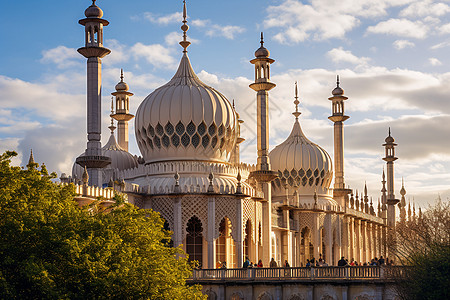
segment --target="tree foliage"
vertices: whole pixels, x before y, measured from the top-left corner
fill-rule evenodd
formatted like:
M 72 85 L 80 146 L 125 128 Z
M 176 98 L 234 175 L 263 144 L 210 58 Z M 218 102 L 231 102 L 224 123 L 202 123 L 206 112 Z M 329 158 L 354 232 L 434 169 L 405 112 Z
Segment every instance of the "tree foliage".
M 116 208 L 107 213 L 93 213 L 92 209 L 78 207 L 74 200 L 74 187 L 70 185 L 64 186 L 53 183 L 54 174 L 49 175 L 44 165 L 39 171 L 37 164 L 29 165 L 27 169 L 10 166 L 10 159 L 16 153 L 6 152 L 0 156 L 0 299 L 107 299 L 111 298 L 142 299 L 204 299 L 198 286 L 188 286 L 184 283 L 191 273 L 191 267 L 180 248 L 170 248 L 165 245 L 171 234 L 163 229 L 163 222 L 158 213 L 148 210 L 140 210 L 131 205 L 121 203 L 120 198 Z
M 411 218 L 407 221 L 398 223 L 396 230 L 395 250 L 398 259 L 402 265 L 411 267 L 397 282 L 397 292 L 402 299 L 414 300 L 415 299 L 450 299 L 450 205 L 449 201 L 443 202 L 439 199 L 434 206 L 430 206 L 423 215 Z

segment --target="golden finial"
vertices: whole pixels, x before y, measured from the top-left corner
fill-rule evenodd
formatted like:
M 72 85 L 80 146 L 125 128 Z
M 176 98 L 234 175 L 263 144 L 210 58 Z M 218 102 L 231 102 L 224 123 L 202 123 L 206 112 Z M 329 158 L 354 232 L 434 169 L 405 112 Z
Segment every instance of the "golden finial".
M 295 95 L 294 99 L 295 98 L 294 102 L 295 106 L 295 112 L 291 113 L 295 116 L 296 120 L 298 120 L 298 118 L 301 113 L 301 112 L 298 111 L 298 104 L 300 103 L 298 99 L 298 93 L 297 80 L 295 83 Z
M 186 53 L 187 51 L 187 47 L 191 44 L 188 40 L 187 42 L 187 36 L 186 32 L 188 31 L 189 27 L 186 23 L 187 23 L 187 19 L 186 21 L 187 15 L 186 2 L 187 1 L 183 0 L 183 24 L 181 27 L 181 28 L 183 32 L 183 42 L 182 40 L 179 44 L 184 48 L 183 53 Z

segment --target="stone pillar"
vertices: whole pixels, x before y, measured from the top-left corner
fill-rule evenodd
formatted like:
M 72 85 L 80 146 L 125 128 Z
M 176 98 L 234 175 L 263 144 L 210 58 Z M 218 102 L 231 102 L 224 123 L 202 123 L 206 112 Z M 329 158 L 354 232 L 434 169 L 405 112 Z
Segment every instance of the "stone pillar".
M 175 199 L 174 197 L 174 210 L 173 214 L 174 216 L 174 220 L 173 237 L 174 247 L 177 247 L 182 244 L 183 239 L 183 235 L 182 212 L 182 202 L 180 197 L 176 197 Z
M 355 257 L 354 257 L 357 262 L 358 260 L 358 263 L 362 261 L 362 249 L 361 230 L 361 220 L 357 219 L 355 219 L 355 234 L 356 238 Z
M 231 230 L 236 231 L 235 250 L 236 248 L 236 267 L 238 268 L 242 268 L 243 264 L 243 214 L 243 210 L 242 199 L 238 198 L 236 199 L 237 219 L 237 224 Z
M 327 233 L 326 238 L 327 239 L 325 244 L 327 245 L 327 250 L 325 259 L 327 264 L 331 265 L 332 264 L 332 260 L 333 252 L 332 254 L 333 242 L 333 231 L 331 216 L 329 213 L 326 217 L 327 222 L 326 223 L 327 230 L 326 233 Z
M 215 198 L 213 197 L 209 197 L 208 200 L 208 225 L 207 240 L 208 262 L 208 267 L 209 269 L 213 269 L 215 268 L 216 260 L 216 252 L 214 235 L 215 233 Z
M 271 187 L 270 183 L 261 183 L 262 189 L 264 193 L 266 201 L 262 203 L 262 232 L 263 256 L 262 258 L 264 266 L 268 266 L 273 255 L 272 250 L 271 227 L 272 229 L 272 214 L 271 210 L 272 206 L 271 197 Z
M 349 240 L 351 236 L 349 222 L 349 218 L 344 216 L 343 218 L 342 216 L 342 238 L 341 255 L 339 256 L 343 256 L 347 259 L 351 259 L 350 254 L 350 240 Z
M 314 215 L 313 218 L 313 227 L 311 231 L 311 237 L 313 241 L 314 248 L 314 252 L 313 254 L 315 259 L 318 260 L 321 246 L 320 242 L 321 240 L 319 228 L 319 215 Z

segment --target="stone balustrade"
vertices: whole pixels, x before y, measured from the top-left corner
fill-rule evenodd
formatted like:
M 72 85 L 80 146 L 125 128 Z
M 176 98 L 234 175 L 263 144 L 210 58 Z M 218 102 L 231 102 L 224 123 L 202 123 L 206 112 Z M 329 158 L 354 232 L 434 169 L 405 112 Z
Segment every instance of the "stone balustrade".
M 190 279 L 190 283 L 214 282 L 218 281 L 227 282 L 266 281 L 305 280 L 309 281 L 320 280 L 388 280 L 393 278 L 393 275 L 403 277 L 408 268 L 400 266 L 360 266 L 344 267 L 330 266 L 328 267 L 304 267 L 282 268 L 259 268 L 237 269 L 197 269 L 193 270 L 192 278 Z

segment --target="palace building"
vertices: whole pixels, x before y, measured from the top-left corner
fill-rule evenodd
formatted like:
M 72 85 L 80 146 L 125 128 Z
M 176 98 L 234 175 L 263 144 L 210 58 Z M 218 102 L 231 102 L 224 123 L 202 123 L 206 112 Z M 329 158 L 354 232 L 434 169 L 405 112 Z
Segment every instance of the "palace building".
M 173 246 L 181 245 L 191 260 L 197 260 L 203 269 L 216 268 L 218 262 L 226 262 L 228 268 L 242 267 L 246 258 L 255 263 L 260 259 L 266 267 L 273 257 L 280 267 L 286 259 L 291 266 L 304 266 L 307 259 L 321 257 L 330 265 L 336 265 L 341 256 L 361 262 L 368 262 L 372 257 L 387 256 L 386 241 L 395 225 L 395 207 L 398 202 L 394 194 L 394 180 L 395 142 L 390 132 L 383 144 L 385 148 L 386 173 L 382 174 L 380 202 L 374 204 L 367 194 L 367 187 L 361 195 L 345 185 L 344 168 L 344 122 L 350 117 L 345 114 L 344 106 L 348 99 L 340 85 L 339 78 L 328 99 L 331 106 L 330 120 L 334 127 L 334 159 L 324 149 L 310 140 L 302 130 L 297 85 L 293 97 L 292 131 L 285 141 L 269 150 L 269 91 L 277 85 L 270 80 L 270 66 L 275 61 L 265 47 L 262 33 L 259 47 L 250 63 L 254 65 L 254 82 L 248 86 L 256 92 L 257 121 L 257 165 L 251 165 L 240 161 L 240 144 L 246 139 L 240 134 L 241 118 L 233 104 L 218 90 L 203 83 L 195 73 L 188 56 L 187 23 L 186 2 L 183 7 L 181 57 L 178 69 L 170 81 L 151 92 L 140 104 L 136 112 L 129 112 L 129 101 L 133 95 L 122 74 L 116 87 L 111 115 L 111 135 L 106 145 L 101 146 L 101 62 L 111 51 L 103 46 L 103 33 L 109 22 L 103 18 L 103 11 L 93 2 L 79 22 L 85 28 L 85 45 L 77 51 L 87 59 L 87 148 L 75 161 L 71 176 L 61 175 L 61 182 L 74 182 L 81 194 L 86 195 L 113 189 L 126 193 L 129 202 L 139 207 L 158 211 L 173 234 Z M 128 124 L 134 118 L 135 138 L 142 155 L 136 156 L 128 152 L 129 135 Z

